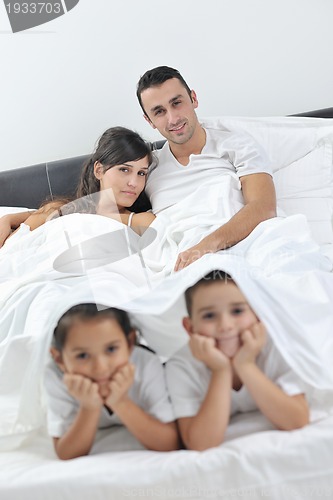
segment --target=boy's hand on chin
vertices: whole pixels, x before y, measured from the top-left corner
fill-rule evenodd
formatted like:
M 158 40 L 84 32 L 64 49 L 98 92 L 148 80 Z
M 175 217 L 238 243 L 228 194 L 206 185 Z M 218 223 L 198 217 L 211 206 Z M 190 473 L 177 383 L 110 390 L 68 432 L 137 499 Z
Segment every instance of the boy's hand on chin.
M 230 362 L 226 355 L 216 347 L 216 339 L 214 338 L 205 336 L 201 334 L 193 333 L 190 337 L 189 345 L 192 353 L 194 357 L 205 364 L 211 371 L 215 371 L 222 370 L 226 368 L 230 367 Z
M 266 340 L 266 330 L 263 324 L 259 321 L 251 327 L 245 330 L 240 334 L 241 342 L 241 347 L 233 358 L 233 364 L 235 367 L 249 363 L 255 363 L 257 357 L 261 351 L 265 344 Z

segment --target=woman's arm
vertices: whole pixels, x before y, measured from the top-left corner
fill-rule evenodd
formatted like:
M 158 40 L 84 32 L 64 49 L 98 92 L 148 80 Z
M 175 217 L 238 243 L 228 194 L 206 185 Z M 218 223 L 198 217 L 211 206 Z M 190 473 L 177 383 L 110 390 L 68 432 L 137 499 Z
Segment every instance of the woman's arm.
M 13 214 L 8 214 L 0 218 L 0 248 L 2 247 L 7 238 L 11 236 L 12 232 L 20 226 L 20 224 L 25 222 L 31 215 L 33 211 L 24 211 L 26 212 L 21 212 Z
M 64 204 L 64 200 L 60 200 L 47 203 L 41 207 L 37 210 L 33 210 L 29 211 L 21 212 L 14 214 L 8 214 L 0 218 L 0 248 L 2 247 L 7 238 L 14 234 L 19 227 L 21 223 L 27 224 L 30 228 L 31 231 L 42 225 L 46 222 L 51 214 L 57 210 Z
M 156 217 L 155 216 L 152 212 L 141 212 L 143 213 L 134 214 L 132 220 L 131 226 L 133 230 L 139 234 L 141 236 L 150 225 Z
M 36 211 L 32 214 L 25 220 L 25 224 L 29 225 L 31 231 L 39 227 L 45 223 L 48 219 L 52 213 L 56 212 L 60 207 L 64 205 L 64 201 L 63 200 L 59 201 L 55 201 L 47 203 L 41 207 Z

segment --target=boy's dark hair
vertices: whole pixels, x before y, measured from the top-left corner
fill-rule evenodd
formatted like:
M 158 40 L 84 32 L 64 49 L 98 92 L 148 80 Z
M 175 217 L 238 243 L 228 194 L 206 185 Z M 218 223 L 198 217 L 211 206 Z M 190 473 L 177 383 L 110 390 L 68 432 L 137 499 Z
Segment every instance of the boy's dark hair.
M 185 299 L 187 311 L 190 318 L 192 314 L 192 304 L 193 294 L 195 290 L 201 286 L 208 286 L 216 282 L 216 281 L 233 282 L 232 277 L 223 270 L 213 270 L 202 278 L 189 288 L 185 292 Z
M 179 71 L 173 68 L 166 66 L 160 66 L 147 71 L 139 80 L 137 87 L 137 97 L 140 105 L 145 115 L 148 116 L 143 106 L 141 95 L 143 91 L 149 88 L 163 84 L 167 80 L 174 78 L 178 79 L 184 87 L 189 95 L 192 102 L 191 90 Z
M 92 303 L 84 303 L 72 307 L 61 316 L 54 331 L 53 338 L 53 344 L 56 349 L 61 352 L 64 347 L 69 330 L 73 325 L 76 320 L 90 320 L 96 318 L 101 319 L 107 318 L 116 320 L 123 332 L 128 342 L 130 334 L 133 330 L 127 313 L 126 311 L 111 307 L 106 308 L 103 306 Z

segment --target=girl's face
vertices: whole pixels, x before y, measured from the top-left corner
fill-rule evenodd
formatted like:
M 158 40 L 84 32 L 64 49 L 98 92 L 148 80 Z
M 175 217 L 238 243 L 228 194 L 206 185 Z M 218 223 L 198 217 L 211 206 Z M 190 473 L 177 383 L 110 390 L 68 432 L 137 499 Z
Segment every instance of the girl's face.
M 119 368 L 128 363 L 132 347 L 128 343 L 124 333 L 116 319 L 110 318 L 93 318 L 83 321 L 77 319 L 68 331 L 64 347 L 59 355 L 55 360 L 62 371 L 66 373 L 83 375 L 98 384 L 102 395 L 108 386 L 109 382 L 114 374 Z
M 94 170 L 96 178 L 100 180 L 100 191 L 111 200 L 120 208 L 130 207 L 136 200 L 140 194 L 144 190 L 149 164 L 147 156 L 139 160 L 127 162 L 121 165 L 117 165 L 110 168 L 103 173 L 103 167 L 97 161 L 95 164 Z
M 192 316 L 189 320 L 189 332 L 198 333 L 216 339 L 216 347 L 220 349 L 225 355 L 231 358 L 235 355 L 241 344 L 240 335 L 244 330 L 252 327 L 258 320 L 255 314 L 237 285 L 232 282 L 225 283 L 220 281 L 212 284 L 199 286 L 193 293 L 192 300 Z

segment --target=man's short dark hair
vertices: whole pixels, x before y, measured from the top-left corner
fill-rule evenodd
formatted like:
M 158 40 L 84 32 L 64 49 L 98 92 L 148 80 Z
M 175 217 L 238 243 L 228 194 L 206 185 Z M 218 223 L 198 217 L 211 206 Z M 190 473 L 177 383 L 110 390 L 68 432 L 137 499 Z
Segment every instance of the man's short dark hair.
M 218 281 L 229 282 L 233 282 L 232 277 L 223 270 L 213 270 L 198 281 L 193 285 L 185 291 L 185 299 L 187 311 L 190 318 L 192 314 L 192 308 L 193 294 L 195 290 L 202 286 L 210 286 Z
M 188 85 L 178 70 L 167 66 L 160 66 L 147 71 L 139 80 L 137 87 L 137 97 L 140 105 L 145 115 L 148 116 L 143 106 L 141 96 L 142 92 L 147 89 L 152 87 L 161 85 L 166 81 L 170 79 L 175 78 L 179 80 L 186 90 L 192 101 L 191 91 Z

